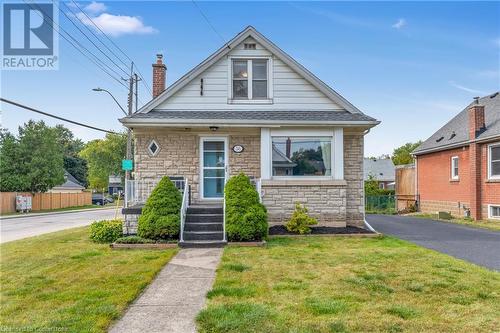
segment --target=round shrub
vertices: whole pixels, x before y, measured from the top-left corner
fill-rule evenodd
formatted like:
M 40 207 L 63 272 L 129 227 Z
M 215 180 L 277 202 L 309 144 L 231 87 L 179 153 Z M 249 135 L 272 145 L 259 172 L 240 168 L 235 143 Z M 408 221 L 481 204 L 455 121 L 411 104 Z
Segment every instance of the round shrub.
M 242 173 L 232 177 L 227 182 L 225 187 L 226 215 L 226 230 L 229 241 L 257 241 L 261 240 L 267 236 L 268 229 L 267 218 L 267 212 L 265 208 L 259 201 L 259 197 L 258 193 L 250 181 L 249 177 Z
M 288 231 L 297 233 L 302 234 L 310 233 L 311 231 L 310 225 L 314 225 L 318 223 L 316 219 L 308 215 L 308 210 L 305 206 L 300 204 L 301 203 L 296 203 L 295 209 L 292 215 L 290 220 L 287 222 L 286 227 Z
M 146 202 L 138 221 L 138 235 L 143 238 L 158 240 L 174 239 L 178 237 L 180 226 L 180 210 L 182 203 L 182 196 L 180 192 L 175 186 L 173 182 L 167 177 L 163 177 L 158 184 L 153 190 Z
M 93 222 L 90 226 L 90 239 L 95 242 L 102 243 L 111 243 L 115 241 L 123 235 L 122 222 L 121 220 L 104 220 L 98 221 Z

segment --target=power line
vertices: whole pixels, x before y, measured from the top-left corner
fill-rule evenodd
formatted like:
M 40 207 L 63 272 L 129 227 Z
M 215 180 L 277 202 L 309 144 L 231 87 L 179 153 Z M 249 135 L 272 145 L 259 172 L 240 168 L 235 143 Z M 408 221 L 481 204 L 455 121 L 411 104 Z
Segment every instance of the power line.
M 84 127 L 95 130 L 107 133 L 114 134 L 118 134 L 122 135 L 123 134 L 112 131 L 99 128 L 68 119 L 35 109 L 25 105 L 0 97 L 0 101 L 31 111 L 34 112 L 50 117 L 67 122 Z
M 95 44 L 93 40 L 84 32 L 80 28 L 77 24 L 73 22 L 67 14 L 58 6 L 59 11 L 64 14 L 64 15 L 72 24 L 74 26 L 82 33 L 91 44 L 119 69 L 126 75 L 128 75 L 126 71 L 119 65 L 110 57 L 99 47 Z M 68 4 L 67 6 L 65 2 L 61 2 L 68 8 Z
M 192 3 L 196 6 L 200 13 L 211 28 L 219 37 L 223 42 L 224 44 L 228 44 L 227 43 L 224 37 L 217 31 L 208 18 L 204 13 L 200 7 L 198 5 L 195 0 L 192 0 Z
M 37 14 L 43 19 L 45 17 L 37 11 L 41 11 L 45 16 L 49 17 L 51 21 L 49 23 L 53 29 L 57 31 L 59 35 L 78 51 L 84 56 L 92 62 L 104 72 L 117 82 L 122 86 L 128 89 L 126 85 L 117 78 L 107 71 L 105 67 L 112 71 L 119 76 L 121 75 L 107 65 L 98 61 L 102 62 L 99 58 L 84 46 L 69 33 L 52 19 L 48 16 L 46 14 L 41 8 L 34 7 L 35 4 L 28 3 L 26 0 L 22 0 L 32 8 L 36 9 Z M 82 51 L 82 49 L 86 51 L 95 58 L 98 60 L 91 59 L 91 57 Z M 60 30 L 67 34 L 69 38 L 71 38 L 74 42 L 70 40 L 64 35 L 62 34 Z M 54 24 L 56 24 L 59 29 L 55 29 Z M 75 42 L 79 47 L 75 46 Z
M 114 47 L 118 50 L 131 62 L 133 62 L 133 60 L 107 35 L 94 21 L 78 4 L 75 0 L 71 0 L 74 5 L 79 9 L 79 11 L 83 13 L 92 24 L 111 42 Z M 150 87 L 147 83 L 143 75 L 137 67 L 137 71 L 139 75 L 142 78 L 142 82 L 151 95 L 152 91 Z M 111 52 L 123 63 L 123 61 L 114 53 L 101 41 L 106 47 Z M 75 15 L 80 21 L 81 23 L 85 25 L 79 18 Z M 97 38 L 95 34 L 93 35 Z

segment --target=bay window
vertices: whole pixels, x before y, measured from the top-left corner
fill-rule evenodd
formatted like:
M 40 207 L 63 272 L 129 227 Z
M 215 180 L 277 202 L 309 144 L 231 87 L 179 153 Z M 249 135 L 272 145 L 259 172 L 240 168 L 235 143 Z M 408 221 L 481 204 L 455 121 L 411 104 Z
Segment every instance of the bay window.
M 264 100 L 269 98 L 268 93 L 268 59 L 232 59 L 232 99 L 237 100 Z
M 500 179 L 500 143 L 496 143 L 498 144 L 493 144 L 488 147 L 488 171 L 489 169 L 488 175 L 490 179 Z

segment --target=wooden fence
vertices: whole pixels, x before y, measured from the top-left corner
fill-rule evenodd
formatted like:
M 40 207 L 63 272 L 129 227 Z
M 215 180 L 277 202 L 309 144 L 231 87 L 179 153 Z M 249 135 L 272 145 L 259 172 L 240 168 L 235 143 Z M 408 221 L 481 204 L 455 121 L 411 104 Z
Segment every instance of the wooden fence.
M 395 192 L 397 199 L 397 211 L 401 211 L 406 209 L 415 204 L 419 200 L 416 193 L 415 180 L 415 165 L 402 165 L 396 167 L 396 181 Z
M 11 213 L 15 212 L 15 199 L 16 195 L 27 195 L 32 196 L 32 211 L 48 210 L 72 207 L 83 206 L 92 204 L 92 192 L 70 193 L 37 193 L 33 195 L 31 193 L 19 192 L 0 192 L 1 199 L 0 214 Z

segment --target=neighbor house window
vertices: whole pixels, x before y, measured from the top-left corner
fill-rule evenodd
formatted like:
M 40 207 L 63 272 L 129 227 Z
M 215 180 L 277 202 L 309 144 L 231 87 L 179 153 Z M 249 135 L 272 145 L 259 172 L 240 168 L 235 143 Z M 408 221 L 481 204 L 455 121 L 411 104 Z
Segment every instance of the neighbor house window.
M 332 137 L 272 137 L 272 170 L 273 176 L 332 176 Z
M 232 89 L 233 99 L 246 99 L 250 100 L 267 99 L 268 97 L 268 59 L 255 59 L 243 60 L 239 59 L 232 61 Z
M 489 218 L 500 219 L 500 206 L 496 206 L 490 205 L 489 208 Z
M 489 178 L 496 179 L 500 179 L 500 144 L 489 145 L 488 157 L 489 165 L 488 164 L 489 174 Z
M 459 157 L 457 156 L 455 156 L 451 158 L 451 178 L 455 180 L 459 179 Z

